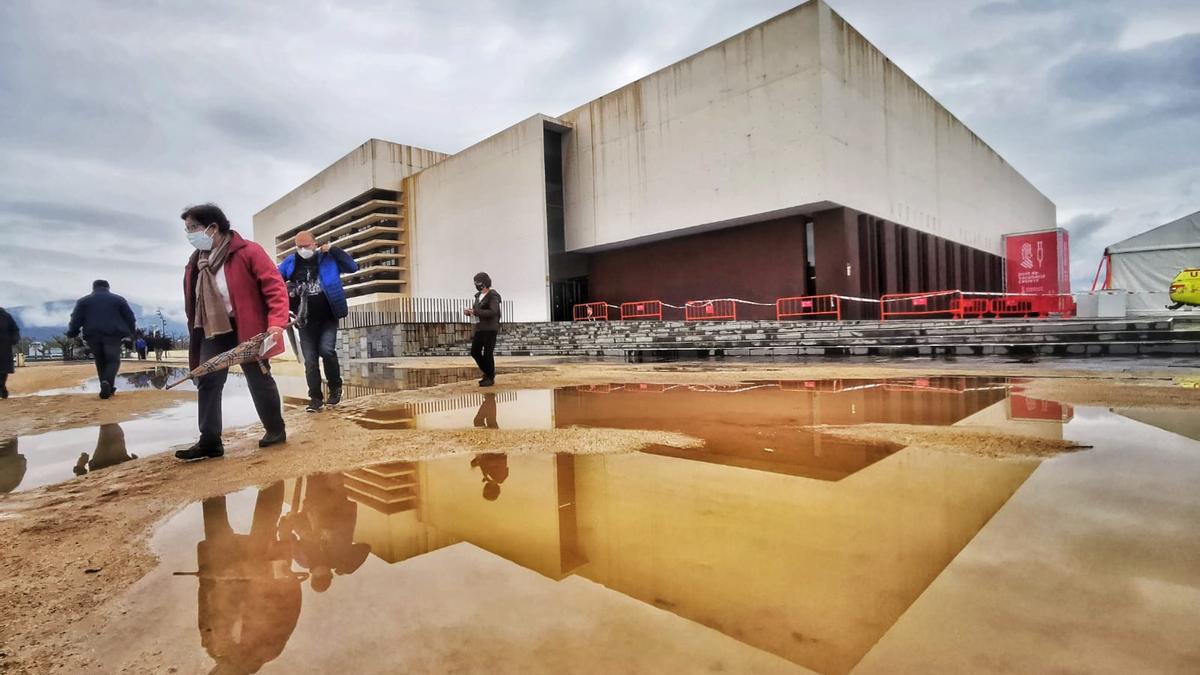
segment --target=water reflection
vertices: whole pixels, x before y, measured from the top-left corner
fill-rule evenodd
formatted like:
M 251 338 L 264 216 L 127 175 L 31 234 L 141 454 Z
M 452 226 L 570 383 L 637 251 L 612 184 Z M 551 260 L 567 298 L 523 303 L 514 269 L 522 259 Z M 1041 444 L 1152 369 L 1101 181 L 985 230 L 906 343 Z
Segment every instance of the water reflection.
M 370 545 L 363 543 L 355 543 L 354 536 L 357 518 L 357 507 L 350 499 L 341 473 L 333 474 L 319 474 L 297 481 L 295 489 L 303 494 L 301 508 L 297 511 L 283 516 L 280 521 L 280 530 L 291 543 L 295 562 L 310 573 L 310 583 L 314 591 L 323 592 L 330 587 L 334 574 L 341 575 L 350 574 L 359 568 L 370 554 Z
M 12 492 L 22 481 L 26 473 L 27 463 L 25 456 L 19 453 L 19 442 L 17 438 L 0 439 L 0 494 Z
M 802 666 L 825 672 L 846 672 L 884 633 L 1036 468 L 1033 462 L 1001 462 L 934 452 L 914 452 L 886 457 L 837 482 L 657 454 L 517 456 L 490 453 L 420 462 L 393 462 L 339 474 L 315 476 L 272 486 L 258 493 L 249 535 L 232 534 L 222 497 L 204 503 L 204 540 L 197 548 L 200 563 L 202 644 L 214 660 L 250 669 L 278 656 L 296 624 L 304 592 L 338 594 L 335 575 L 366 575 L 343 596 L 332 617 L 314 617 L 311 630 L 292 639 L 298 665 L 335 637 L 342 649 L 354 649 L 353 625 L 362 621 L 351 608 L 360 601 L 400 609 L 430 593 L 443 593 L 440 583 L 399 588 L 387 577 L 392 565 L 466 544 L 553 580 L 578 577 Z M 621 623 L 630 608 L 607 600 L 588 611 L 592 621 Z M 503 610 L 481 600 L 476 610 L 482 623 L 507 621 Z M 533 611 L 555 613 L 561 608 L 545 605 Z M 231 632 L 234 625 L 243 625 L 240 641 Z M 382 565 L 364 564 L 372 556 Z
M 91 455 L 86 452 L 81 453 L 74 468 L 74 474 L 80 475 L 119 464 L 137 458 L 137 454 L 132 454 L 127 451 L 125 433 L 120 425 L 115 423 L 98 426 L 98 433 L 95 447 Z
M 301 576 L 291 570 L 291 546 L 279 537 L 277 527 L 284 499 L 284 484 L 278 482 L 259 491 L 255 505 L 252 524 L 248 534 L 237 534 L 230 524 L 225 497 L 210 498 L 202 503 L 204 538 L 196 546 L 198 589 L 198 624 L 201 645 L 217 665 L 212 672 L 253 673 L 282 652 L 296 625 L 301 609 Z

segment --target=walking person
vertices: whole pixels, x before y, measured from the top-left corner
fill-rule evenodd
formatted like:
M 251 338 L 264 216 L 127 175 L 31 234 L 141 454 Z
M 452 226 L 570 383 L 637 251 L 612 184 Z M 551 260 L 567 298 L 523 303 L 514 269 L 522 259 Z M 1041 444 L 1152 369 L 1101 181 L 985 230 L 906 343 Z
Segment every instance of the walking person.
M 266 431 L 258 447 L 267 447 L 286 442 L 286 432 L 278 388 L 266 360 L 284 351 L 283 331 L 288 322 L 287 290 L 267 252 L 257 243 L 246 240 L 233 229 L 222 210 L 212 203 L 187 208 L 181 215 L 188 240 L 196 250 L 186 265 L 184 279 L 184 297 L 189 335 L 189 359 L 191 368 L 264 332 L 270 332 L 274 342 L 263 355 L 264 362 L 243 364 L 242 369 L 258 416 Z M 199 442 L 175 454 L 178 459 L 191 460 L 223 456 L 222 393 L 228 374 L 227 369 L 201 376 L 197 381 Z
M 164 334 L 157 334 L 153 339 L 156 361 L 160 362 L 164 360 L 164 353 L 172 348 L 172 340 Z
M 144 336 L 139 335 L 135 342 L 135 346 L 138 356 L 138 360 L 146 360 L 147 356 L 147 342 Z
M 488 273 L 480 272 L 473 277 L 476 290 L 472 309 L 464 309 L 464 314 L 478 318 L 472 343 L 471 354 L 483 374 L 483 378 L 478 382 L 481 387 L 494 386 L 495 372 L 494 352 L 501 316 L 501 296 L 491 287 L 492 281 Z
M 295 292 L 307 296 L 307 315 L 304 323 L 299 328 L 301 347 L 304 359 L 309 401 L 306 411 L 317 412 L 326 404 L 333 406 L 341 402 L 342 382 L 336 348 L 336 338 L 339 320 L 349 314 L 340 276 L 358 271 L 358 264 L 343 250 L 327 243 L 318 247 L 312 233 L 306 230 L 298 233 L 295 238 L 297 252 L 290 255 L 279 265 L 279 273 Z M 325 376 L 330 390 L 327 402 L 323 396 L 319 360 L 324 363 Z
M 115 378 L 119 370 L 122 352 L 122 342 L 136 331 L 136 320 L 128 302 L 121 296 L 111 292 L 109 282 L 97 279 L 93 284 L 93 293 L 78 300 L 71 315 L 67 337 L 74 338 L 81 334 L 92 353 L 100 383 L 100 399 L 109 399 L 115 391 Z
M 14 372 L 14 351 L 20 340 L 19 328 L 15 320 L 4 308 L 0 307 L 0 400 L 8 399 L 9 395 L 7 384 L 8 376 Z

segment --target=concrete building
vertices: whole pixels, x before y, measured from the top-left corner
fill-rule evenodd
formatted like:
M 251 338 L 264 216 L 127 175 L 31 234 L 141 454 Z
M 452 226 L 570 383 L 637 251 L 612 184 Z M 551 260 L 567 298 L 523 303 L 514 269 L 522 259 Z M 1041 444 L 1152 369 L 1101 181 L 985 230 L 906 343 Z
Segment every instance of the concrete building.
M 831 293 L 874 298 L 884 293 L 950 289 L 1000 290 L 1002 234 L 1054 227 L 1055 205 L 822 1 L 813 0 L 558 117 L 535 115 L 451 156 L 373 140 L 255 216 L 255 238 L 286 253 L 288 232 L 328 220 L 365 242 L 375 236 L 355 222 L 391 212 L 367 210 L 337 221 L 380 189 L 399 218 L 383 234 L 402 242 L 399 279 L 366 276 L 352 285 L 366 302 L 385 292 L 432 298 L 465 296 L 473 273 L 487 269 L 506 300 L 513 300 L 516 321 L 563 320 L 577 302 L 658 299 L 677 305 L 691 299 L 734 298 L 769 303 L 780 297 Z M 365 148 L 389 161 L 350 159 Z

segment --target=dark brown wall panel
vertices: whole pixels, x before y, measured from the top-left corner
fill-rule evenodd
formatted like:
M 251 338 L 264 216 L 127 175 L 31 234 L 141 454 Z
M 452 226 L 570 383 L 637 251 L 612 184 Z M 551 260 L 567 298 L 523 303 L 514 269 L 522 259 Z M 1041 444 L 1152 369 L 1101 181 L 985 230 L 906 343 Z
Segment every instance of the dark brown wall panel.
M 592 300 L 613 303 L 654 299 L 677 305 L 692 299 L 733 298 L 770 303 L 781 297 L 805 295 L 805 232 L 802 218 L 789 218 L 693 235 L 592 254 L 590 259 L 589 294 Z M 774 307 L 756 307 L 740 305 L 737 314 L 749 318 L 774 318 Z M 681 318 L 682 312 L 670 312 L 668 318 Z

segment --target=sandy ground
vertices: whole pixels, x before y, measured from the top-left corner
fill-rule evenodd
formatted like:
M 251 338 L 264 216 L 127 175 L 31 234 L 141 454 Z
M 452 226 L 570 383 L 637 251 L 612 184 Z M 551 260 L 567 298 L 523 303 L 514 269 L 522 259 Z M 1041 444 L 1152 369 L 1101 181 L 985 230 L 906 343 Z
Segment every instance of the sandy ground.
M 196 397 L 194 392 L 167 392 L 151 390 L 141 391 L 119 392 L 109 400 L 100 400 L 95 394 L 68 394 L 11 398 L 0 403 L 0 438 L 38 434 L 64 429 L 115 423 L 137 418 L 161 409 L 172 403 Z
M 260 452 L 254 444 L 260 432 L 252 428 L 226 435 L 226 458 L 190 464 L 178 463 L 169 453 L 135 461 L 64 483 L 0 498 L 0 540 L 8 542 L 0 552 L 0 670 L 39 672 L 86 670 L 79 648 L 66 640 L 67 628 L 83 617 L 106 610 L 105 603 L 146 573 L 156 563 L 146 544 L 153 525 L 180 507 L 199 499 L 310 472 L 344 470 L 371 463 L 475 452 L 544 453 L 631 452 L 654 443 L 689 448 L 698 442 L 676 434 L 627 430 L 559 429 L 555 430 L 373 431 L 359 426 L 350 417 L 368 408 L 431 400 L 480 391 L 473 381 L 420 390 L 364 397 L 317 416 L 288 412 L 289 444 Z M 897 368 L 876 366 L 712 363 L 627 365 L 503 359 L 495 391 L 612 382 L 719 384 L 761 380 L 902 377 L 948 374 L 1029 375 L 1030 366 L 955 369 L 945 365 Z M 1200 390 L 1173 385 L 1174 372 L 1101 375 L 1094 372 L 1054 372 L 1055 379 L 1029 382 L 1027 394 L 1063 402 L 1129 406 L 1194 406 L 1200 403 Z M 871 425 L 867 427 L 820 429 L 838 435 L 864 434 L 904 444 L 951 448 L 968 441 L 995 456 L 1041 457 L 1071 448 L 986 429 L 968 430 L 897 425 Z M 91 376 L 85 365 L 22 369 L 25 390 L 73 385 Z M 45 404 L 56 410 L 41 416 L 87 421 L 100 401 L 82 394 Z M 153 399 L 161 406 L 170 403 L 163 392 L 145 392 L 145 397 L 119 393 L 110 419 L 144 413 Z M 12 428 L 37 428 L 37 403 L 20 403 L 34 408 L 4 408 L 4 423 Z M 404 360 L 403 367 L 456 367 L 469 364 L 469 359 Z M 293 369 L 281 363 L 281 373 Z
M 893 443 L 903 447 L 914 446 L 959 454 L 1000 459 L 1043 459 L 1067 452 L 1077 451 L 1087 448 L 1068 441 L 1011 433 L 1001 428 L 977 427 L 954 427 L 873 423 L 849 426 L 818 425 L 807 427 L 821 433 L 847 439 Z

